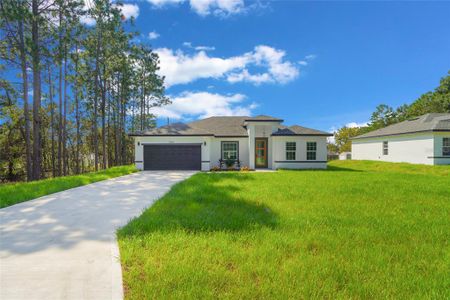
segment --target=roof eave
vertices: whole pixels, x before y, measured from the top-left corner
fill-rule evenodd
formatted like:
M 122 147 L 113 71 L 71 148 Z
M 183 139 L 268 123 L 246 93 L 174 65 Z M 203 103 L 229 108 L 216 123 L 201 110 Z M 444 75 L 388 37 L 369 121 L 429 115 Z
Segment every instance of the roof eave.
M 418 133 L 431 132 L 450 132 L 450 129 L 427 129 L 429 130 L 425 130 L 406 132 L 389 134 L 385 134 L 370 136 L 357 136 L 349 139 L 352 140 L 363 139 L 372 138 L 383 137 L 392 136 L 396 136 L 401 135 Z
M 272 136 L 333 136 L 333 134 L 328 133 L 326 134 L 272 134 Z

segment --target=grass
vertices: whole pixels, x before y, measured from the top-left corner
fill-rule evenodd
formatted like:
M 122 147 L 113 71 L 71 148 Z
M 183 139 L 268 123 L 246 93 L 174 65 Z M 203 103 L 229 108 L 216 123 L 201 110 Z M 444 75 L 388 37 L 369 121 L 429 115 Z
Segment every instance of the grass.
M 372 162 L 337 161 L 329 163 L 329 170 L 317 171 L 280 171 L 276 173 L 226 173 L 198 174 L 174 186 L 171 191 L 118 232 L 125 293 L 127 299 L 179 298 L 184 299 L 269 299 L 328 298 L 448 298 L 450 291 L 450 186 L 449 167 L 438 167 Z
M 0 185 L 0 208 L 2 208 L 33 199 L 50 194 L 76 187 L 89 184 L 95 182 L 112 178 L 132 173 L 137 171 L 134 165 L 114 167 L 108 169 L 96 172 L 86 173 L 79 175 L 53 178 L 30 182 L 26 182 Z

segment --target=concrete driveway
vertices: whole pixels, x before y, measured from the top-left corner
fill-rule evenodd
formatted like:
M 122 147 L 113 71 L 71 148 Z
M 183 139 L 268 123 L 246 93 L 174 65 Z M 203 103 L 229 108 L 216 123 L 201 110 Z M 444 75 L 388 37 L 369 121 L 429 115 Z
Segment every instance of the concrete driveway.
M 0 299 L 123 299 L 121 270 L 115 232 L 117 228 L 126 224 L 129 219 L 140 214 L 143 210 L 169 190 L 172 185 L 190 176 L 195 172 L 170 171 L 141 172 L 80 187 L 46 196 L 0 210 Z

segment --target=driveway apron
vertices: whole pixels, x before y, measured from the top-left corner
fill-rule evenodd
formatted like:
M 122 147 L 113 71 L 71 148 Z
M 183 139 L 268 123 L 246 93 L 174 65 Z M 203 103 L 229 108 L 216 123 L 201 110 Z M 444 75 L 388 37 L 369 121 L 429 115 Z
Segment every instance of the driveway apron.
M 115 232 L 132 218 L 139 215 L 143 210 L 168 191 L 172 185 L 189 177 L 196 172 L 182 171 L 155 171 L 151 172 L 140 172 L 60 192 L 8 207 L 0 210 L 0 299 L 123 299 L 121 270 Z

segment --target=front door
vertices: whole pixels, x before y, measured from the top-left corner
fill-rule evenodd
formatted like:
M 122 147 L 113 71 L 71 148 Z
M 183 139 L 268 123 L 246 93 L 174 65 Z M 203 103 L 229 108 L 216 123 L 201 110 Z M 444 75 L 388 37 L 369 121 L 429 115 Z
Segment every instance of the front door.
M 267 161 L 268 163 L 267 154 L 267 146 L 268 142 L 267 138 L 256 138 L 255 141 L 255 167 L 258 168 L 267 168 L 268 166 Z

